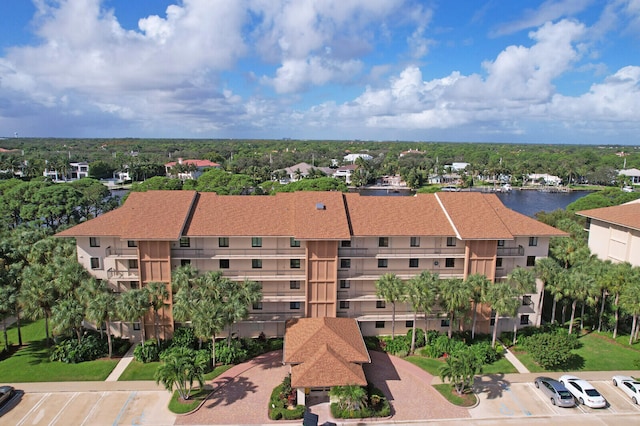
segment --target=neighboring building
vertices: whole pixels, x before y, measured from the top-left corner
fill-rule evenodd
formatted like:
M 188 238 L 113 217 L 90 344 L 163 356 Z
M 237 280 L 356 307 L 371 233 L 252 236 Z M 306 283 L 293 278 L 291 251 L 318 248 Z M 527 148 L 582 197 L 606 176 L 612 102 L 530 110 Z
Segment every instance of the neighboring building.
M 314 169 L 321 171 L 328 176 L 332 176 L 334 170 L 327 167 L 316 167 L 307 163 L 303 162 L 283 169 L 286 175 L 283 179 L 280 179 L 280 183 L 287 184 L 285 183 L 294 182 L 309 176 L 311 170 Z
M 361 158 L 367 161 L 374 159 L 371 155 L 362 153 L 358 153 L 356 154 L 349 154 L 345 156 L 344 155 L 343 161 L 349 163 L 354 164 L 357 159 Z
M 577 214 L 587 218 L 587 228 L 589 232 L 588 243 L 591 252 L 602 260 L 609 260 L 615 263 L 628 262 L 635 266 L 640 266 L 640 199 L 623 205 L 600 208 L 577 212 Z
M 466 278 L 469 274 L 482 273 L 492 281 L 502 280 L 516 267 L 532 267 L 537 259 L 548 256 L 549 238 L 568 234 L 504 207 L 495 194 L 459 193 L 420 194 L 410 197 L 362 196 L 356 193 L 322 192 L 280 193 L 274 196 L 227 196 L 189 191 L 132 192 L 122 207 L 57 234 L 61 237 L 75 237 L 79 262 L 97 278 L 106 280 L 114 291 L 121 292 L 159 281 L 170 287 L 171 271 L 181 265 L 190 264 L 202 272 L 218 270 L 232 280 L 253 280 L 262 283 L 263 301 L 253 306 L 248 320 L 236 325 L 233 332 L 245 336 L 283 336 L 286 320 L 308 317 L 335 317 L 356 319 L 364 335 L 390 334 L 391 329 L 391 304 L 376 296 L 375 282 L 385 273 L 394 273 L 404 281 L 426 269 L 444 278 Z M 536 293 L 526 296 L 516 319 L 499 321 L 501 330 L 513 329 L 513 320 L 520 326 L 539 324 L 540 313 L 535 303 L 543 286 L 539 283 Z M 405 333 L 412 327 L 414 315 L 409 304 L 398 303 L 396 307 L 396 332 Z M 444 313 L 437 309 L 428 316 L 418 314 L 419 326 L 445 331 L 448 327 Z M 169 296 L 166 309 L 162 310 L 161 336 L 170 336 L 174 327 Z M 139 331 L 124 323 L 115 323 L 112 332 L 139 339 Z M 484 308 L 477 327 L 480 332 L 490 333 L 490 310 Z M 152 316 L 145 324 L 147 335 L 153 335 Z
M 471 163 L 461 162 L 454 162 L 451 164 L 445 164 L 444 166 L 445 170 L 449 169 L 453 172 L 460 172 L 465 170 L 470 164 Z
M 350 164 L 348 165 L 342 166 L 334 170 L 333 175 L 334 177 L 344 179 L 346 184 L 350 184 L 351 182 L 351 177 L 355 171 L 358 167 L 358 166 L 354 164 Z
M 636 169 L 637 168 L 633 168 L 631 169 L 619 170 L 618 175 L 628 176 L 630 179 L 632 185 L 640 185 L 640 170 Z
M 177 162 L 170 162 L 165 164 L 165 172 L 168 177 L 176 176 L 179 180 L 191 180 L 196 179 L 204 173 L 207 169 L 214 168 L 220 168 L 220 164 L 207 160 L 194 159 L 184 160 L 179 157 Z M 173 170 L 174 168 L 178 169 L 177 173 Z M 176 167 L 178 165 L 181 167 Z
M 70 162 L 68 169 L 66 173 L 57 171 L 55 168 L 46 167 L 43 173 L 43 176 L 50 179 L 55 182 L 64 182 L 75 181 L 84 178 L 89 177 L 89 164 L 86 162 Z
M 545 174 L 529 174 L 527 178 L 533 182 L 533 183 L 538 184 L 542 183 L 545 185 L 557 186 L 561 184 L 562 180 L 560 177 L 544 173 Z

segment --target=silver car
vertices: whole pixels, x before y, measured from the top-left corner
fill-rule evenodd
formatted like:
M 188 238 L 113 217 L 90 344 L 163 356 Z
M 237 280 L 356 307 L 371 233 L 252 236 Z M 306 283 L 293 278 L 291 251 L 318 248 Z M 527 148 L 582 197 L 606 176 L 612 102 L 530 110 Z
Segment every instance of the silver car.
M 574 397 L 564 385 L 558 381 L 548 377 L 537 377 L 534 382 L 536 388 L 542 390 L 548 398 L 550 398 L 551 403 L 560 407 L 575 407 L 575 402 Z

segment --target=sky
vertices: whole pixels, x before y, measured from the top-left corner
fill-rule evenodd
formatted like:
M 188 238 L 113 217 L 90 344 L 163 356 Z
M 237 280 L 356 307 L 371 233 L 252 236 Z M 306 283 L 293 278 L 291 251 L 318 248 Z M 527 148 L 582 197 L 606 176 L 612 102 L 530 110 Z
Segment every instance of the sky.
M 82 138 L 224 138 L 437 141 L 640 145 L 640 0 L 231 0 L 1 0 L 0 5 L 0 136 Z

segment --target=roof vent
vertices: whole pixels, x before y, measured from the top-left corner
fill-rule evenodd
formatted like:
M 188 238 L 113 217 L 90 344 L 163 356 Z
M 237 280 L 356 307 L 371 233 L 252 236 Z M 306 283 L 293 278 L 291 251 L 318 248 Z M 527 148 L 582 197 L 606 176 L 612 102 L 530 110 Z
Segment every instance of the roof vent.
M 316 203 L 316 210 L 326 210 L 326 207 L 324 203 Z

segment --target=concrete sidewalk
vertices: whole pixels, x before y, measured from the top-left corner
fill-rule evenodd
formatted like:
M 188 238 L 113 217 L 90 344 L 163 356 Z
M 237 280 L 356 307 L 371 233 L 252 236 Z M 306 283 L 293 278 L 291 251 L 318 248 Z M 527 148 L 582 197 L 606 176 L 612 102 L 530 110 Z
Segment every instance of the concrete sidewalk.
M 42 393 L 65 392 L 93 392 L 116 391 L 167 391 L 162 384 L 157 384 L 153 381 L 113 381 L 109 382 L 103 381 L 81 381 L 79 382 L 33 382 L 11 383 L 2 383 L 13 386 L 16 390 L 21 390 L 27 393 Z
M 613 375 L 622 375 L 636 377 L 640 377 L 640 370 L 630 370 L 628 371 L 588 371 L 564 372 L 523 373 L 497 374 L 478 375 L 475 377 L 499 378 L 502 382 L 509 383 L 525 383 L 529 382 L 533 383 L 536 377 L 543 376 L 557 379 L 563 375 L 573 375 L 588 381 L 611 381 Z M 442 383 L 441 379 L 435 375 L 431 383 L 432 384 L 437 384 Z
M 134 358 L 133 356 L 134 350 L 137 344 L 133 344 L 119 362 L 110 374 L 104 381 L 110 382 L 117 381 L 121 375 L 123 373 Z
M 505 349 L 504 357 L 517 369 L 518 373 L 524 373 L 522 374 L 531 373 L 510 350 L 504 345 Z

